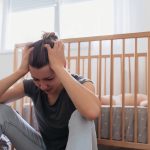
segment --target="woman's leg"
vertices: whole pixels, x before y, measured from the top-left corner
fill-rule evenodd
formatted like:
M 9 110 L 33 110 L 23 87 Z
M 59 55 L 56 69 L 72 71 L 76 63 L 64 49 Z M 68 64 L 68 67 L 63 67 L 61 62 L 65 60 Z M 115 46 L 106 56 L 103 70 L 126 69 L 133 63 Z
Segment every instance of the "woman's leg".
M 76 110 L 72 115 L 69 122 L 69 133 L 68 142 L 66 148 L 66 150 L 97 150 L 97 141 L 95 127 L 94 121 L 90 121 L 81 116 L 79 112 Z
M 2 104 L 0 104 L 0 135 L 3 134 L 7 136 L 10 140 L 17 150 L 46 150 L 43 140 L 39 133 L 35 130 L 18 114 L 10 107 L 6 105 Z

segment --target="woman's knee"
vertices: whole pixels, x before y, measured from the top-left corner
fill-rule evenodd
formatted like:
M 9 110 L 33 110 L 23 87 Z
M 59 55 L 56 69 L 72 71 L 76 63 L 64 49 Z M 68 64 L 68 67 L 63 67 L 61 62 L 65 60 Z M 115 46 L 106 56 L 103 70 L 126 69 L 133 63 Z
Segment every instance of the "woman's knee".
M 6 113 L 11 112 L 14 110 L 9 106 L 5 104 L 0 104 L 0 111 L 1 113 L 4 112 Z
M 76 128 L 78 129 L 83 127 L 84 128 L 90 128 L 88 129 L 93 128 L 94 124 L 94 121 L 92 121 L 88 120 L 81 115 L 78 111 L 79 110 L 75 110 L 72 114 L 70 119 L 69 122 L 69 128 L 77 129 Z

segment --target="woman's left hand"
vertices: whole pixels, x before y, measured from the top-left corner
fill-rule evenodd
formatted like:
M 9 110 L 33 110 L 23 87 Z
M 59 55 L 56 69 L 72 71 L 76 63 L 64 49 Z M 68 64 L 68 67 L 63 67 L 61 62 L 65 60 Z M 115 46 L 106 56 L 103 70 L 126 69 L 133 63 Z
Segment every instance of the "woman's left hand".
M 61 67 L 65 67 L 66 63 L 64 52 L 64 43 L 61 41 L 59 40 L 54 42 L 54 46 L 52 49 L 49 44 L 45 44 L 46 49 L 47 47 L 48 52 L 48 56 L 50 64 L 50 66 L 55 72 L 55 68 Z

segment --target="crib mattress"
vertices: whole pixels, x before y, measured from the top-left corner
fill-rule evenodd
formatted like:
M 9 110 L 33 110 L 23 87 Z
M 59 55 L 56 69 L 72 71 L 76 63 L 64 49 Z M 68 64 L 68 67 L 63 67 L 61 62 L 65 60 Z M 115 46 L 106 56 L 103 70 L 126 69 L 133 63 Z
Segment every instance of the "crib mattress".
M 147 143 L 147 123 L 148 111 L 146 107 L 138 106 L 137 109 L 137 131 L 138 143 Z M 129 142 L 133 142 L 134 140 L 134 107 L 132 106 L 126 106 L 124 109 L 124 124 L 125 122 L 124 129 L 124 140 Z M 121 123 L 122 117 L 122 107 L 120 106 L 116 106 L 112 107 L 112 139 L 115 140 L 122 140 L 122 127 Z M 108 106 L 102 106 L 101 111 L 101 134 L 100 134 L 102 139 L 109 139 L 110 135 L 110 107 Z
M 139 106 L 138 108 L 137 106 L 137 113 L 138 119 L 137 117 L 138 133 L 137 131 L 138 137 L 138 142 L 141 143 L 147 143 L 147 113 L 148 111 L 146 107 Z M 132 142 L 134 139 L 134 107 L 132 106 L 127 106 L 123 109 L 125 109 L 124 115 L 125 115 L 124 119 L 125 125 L 124 132 L 125 138 L 124 136 L 125 141 Z M 121 123 L 122 117 L 121 113 L 122 111 L 122 107 L 120 106 L 114 106 L 116 107 L 112 107 L 112 125 L 113 123 L 112 130 L 112 139 L 115 140 L 122 140 L 122 133 L 121 135 L 122 130 Z M 102 139 L 109 139 L 110 133 L 110 107 L 105 105 L 104 104 L 101 108 L 101 131 L 100 129 L 101 134 L 100 134 Z M 28 122 L 29 122 L 29 118 L 30 112 L 29 114 L 30 107 L 29 105 L 25 105 L 23 111 L 24 109 L 23 118 Z M 32 109 L 32 119 L 30 123 L 37 131 L 38 129 L 38 127 L 34 112 L 34 106 Z

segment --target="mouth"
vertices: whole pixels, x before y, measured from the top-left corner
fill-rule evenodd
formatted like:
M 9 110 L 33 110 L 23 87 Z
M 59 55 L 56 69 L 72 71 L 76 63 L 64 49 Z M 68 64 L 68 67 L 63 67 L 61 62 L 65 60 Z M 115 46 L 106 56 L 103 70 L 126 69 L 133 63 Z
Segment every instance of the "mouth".
M 42 90 L 46 93 L 47 93 L 51 90 L 47 89 L 49 90 Z
M 46 93 L 47 93 L 51 92 L 52 88 L 50 88 L 46 90 L 42 90 Z

